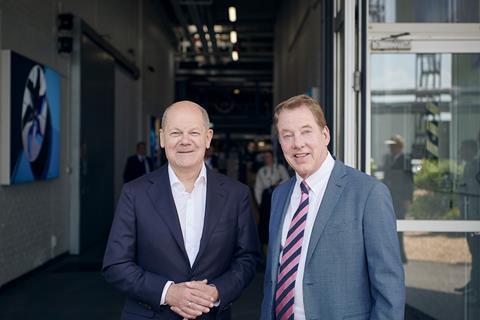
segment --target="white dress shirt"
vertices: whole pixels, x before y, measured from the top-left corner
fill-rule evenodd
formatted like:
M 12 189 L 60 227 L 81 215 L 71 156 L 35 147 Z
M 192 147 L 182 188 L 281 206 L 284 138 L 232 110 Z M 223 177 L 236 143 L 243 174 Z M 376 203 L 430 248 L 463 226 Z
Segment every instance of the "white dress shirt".
M 318 211 L 326 189 L 327 184 L 334 166 L 335 162 L 332 156 L 328 154 L 324 162 L 318 170 L 305 180 L 310 189 L 309 194 L 309 208 L 305 227 L 303 243 L 295 283 L 294 318 L 297 320 L 302 320 L 306 319 L 305 314 L 303 298 L 303 281 L 305 262 L 312 230 Z M 300 183 L 304 180 L 297 174 L 296 177 L 296 182 L 291 196 L 289 205 L 283 225 L 281 243 L 283 249 L 284 246 L 292 218 L 300 203 L 301 197 Z
M 203 230 L 205 213 L 206 197 L 206 188 L 207 178 L 205 165 L 203 165 L 199 175 L 194 184 L 192 192 L 187 192 L 184 186 L 175 174 L 170 165 L 168 165 L 168 171 L 171 188 L 180 223 L 185 246 L 191 267 L 192 267 L 198 253 Z M 162 291 L 161 304 L 165 304 L 165 299 L 168 289 L 173 282 L 169 280 Z

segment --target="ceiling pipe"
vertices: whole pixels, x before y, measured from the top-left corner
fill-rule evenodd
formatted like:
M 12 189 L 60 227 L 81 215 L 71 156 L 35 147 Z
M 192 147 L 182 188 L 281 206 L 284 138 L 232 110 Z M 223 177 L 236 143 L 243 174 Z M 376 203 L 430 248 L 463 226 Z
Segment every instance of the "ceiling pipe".
M 217 40 L 215 35 L 213 21 L 211 13 L 211 11 L 207 9 L 205 9 L 206 11 L 206 17 L 208 32 L 210 36 L 210 39 L 212 43 L 212 49 L 215 61 L 216 59 L 217 61 L 219 52 L 218 49 L 217 44 Z
M 188 29 L 188 24 L 182 9 L 181 8 L 177 0 L 169 0 L 177 18 L 181 25 L 181 31 L 184 38 L 188 39 L 188 40 L 193 51 L 194 52 L 198 51 Z
M 199 34 L 201 43 L 202 43 L 202 51 L 206 61 L 208 61 L 208 52 L 209 54 L 207 39 L 206 41 L 205 33 L 203 29 L 203 24 L 201 20 L 199 12 L 196 5 L 194 4 L 190 4 L 187 6 L 189 14 L 193 21 L 196 26 L 198 34 Z

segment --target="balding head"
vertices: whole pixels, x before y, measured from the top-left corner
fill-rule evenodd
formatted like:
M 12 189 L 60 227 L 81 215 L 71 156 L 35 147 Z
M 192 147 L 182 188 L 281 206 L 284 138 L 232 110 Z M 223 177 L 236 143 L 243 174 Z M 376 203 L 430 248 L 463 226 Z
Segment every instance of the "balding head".
M 182 179 L 179 175 L 186 176 L 198 176 L 202 168 L 205 152 L 209 147 L 214 132 L 209 128 L 209 122 L 207 113 L 202 107 L 195 103 L 190 101 L 180 101 L 169 106 L 165 111 L 162 120 L 162 127 L 160 131 L 160 141 L 161 145 L 165 150 L 165 154 L 171 167 L 179 178 Z
M 189 112 L 197 110 L 201 112 L 204 124 L 206 129 L 210 128 L 210 123 L 208 114 L 204 108 L 197 104 L 191 101 L 185 100 L 184 101 L 180 101 L 174 103 L 168 107 L 166 109 L 163 114 L 162 118 L 161 127 L 165 129 L 167 122 L 168 114 L 172 109 L 178 110 L 181 112 Z

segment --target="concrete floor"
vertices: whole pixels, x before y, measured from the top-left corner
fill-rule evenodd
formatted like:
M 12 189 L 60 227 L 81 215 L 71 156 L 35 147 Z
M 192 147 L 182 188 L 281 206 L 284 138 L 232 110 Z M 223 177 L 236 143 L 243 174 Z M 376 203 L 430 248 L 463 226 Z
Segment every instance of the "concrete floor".
M 78 256 L 66 255 L 12 283 L 0 288 L 0 320 L 83 320 L 87 319 L 118 320 L 123 304 L 123 297 L 104 281 L 99 272 L 104 249 L 104 245 L 99 245 Z M 427 282 L 438 283 L 437 276 L 425 270 L 434 270 L 440 272 L 455 273 L 450 266 L 432 266 L 425 263 L 410 261 L 406 268 L 407 274 L 421 275 L 421 280 L 407 276 L 407 303 L 405 319 L 412 320 L 445 319 L 453 320 L 458 319 L 480 319 L 478 309 L 468 308 L 465 298 L 461 295 L 429 286 Z M 263 272 L 259 271 L 252 283 L 233 306 L 232 313 L 234 320 L 247 320 L 259 318 L 262 295 Z M 458 272 L 463 272 L 459 266 Z M 414 286 L 420 282 L 421 286 Z M 427 278 L 430 273 L 432 278 Z

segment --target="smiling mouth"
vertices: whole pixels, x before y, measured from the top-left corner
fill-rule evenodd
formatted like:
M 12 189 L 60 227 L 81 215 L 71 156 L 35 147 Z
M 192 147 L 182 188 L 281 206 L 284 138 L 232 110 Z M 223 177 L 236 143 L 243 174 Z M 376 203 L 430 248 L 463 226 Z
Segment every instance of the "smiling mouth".
M 308 156 L 310 154 L 308 153 L 303 153 L 299 154 L 295 154 L 294 157 L 298 159 L 302 159 Z

